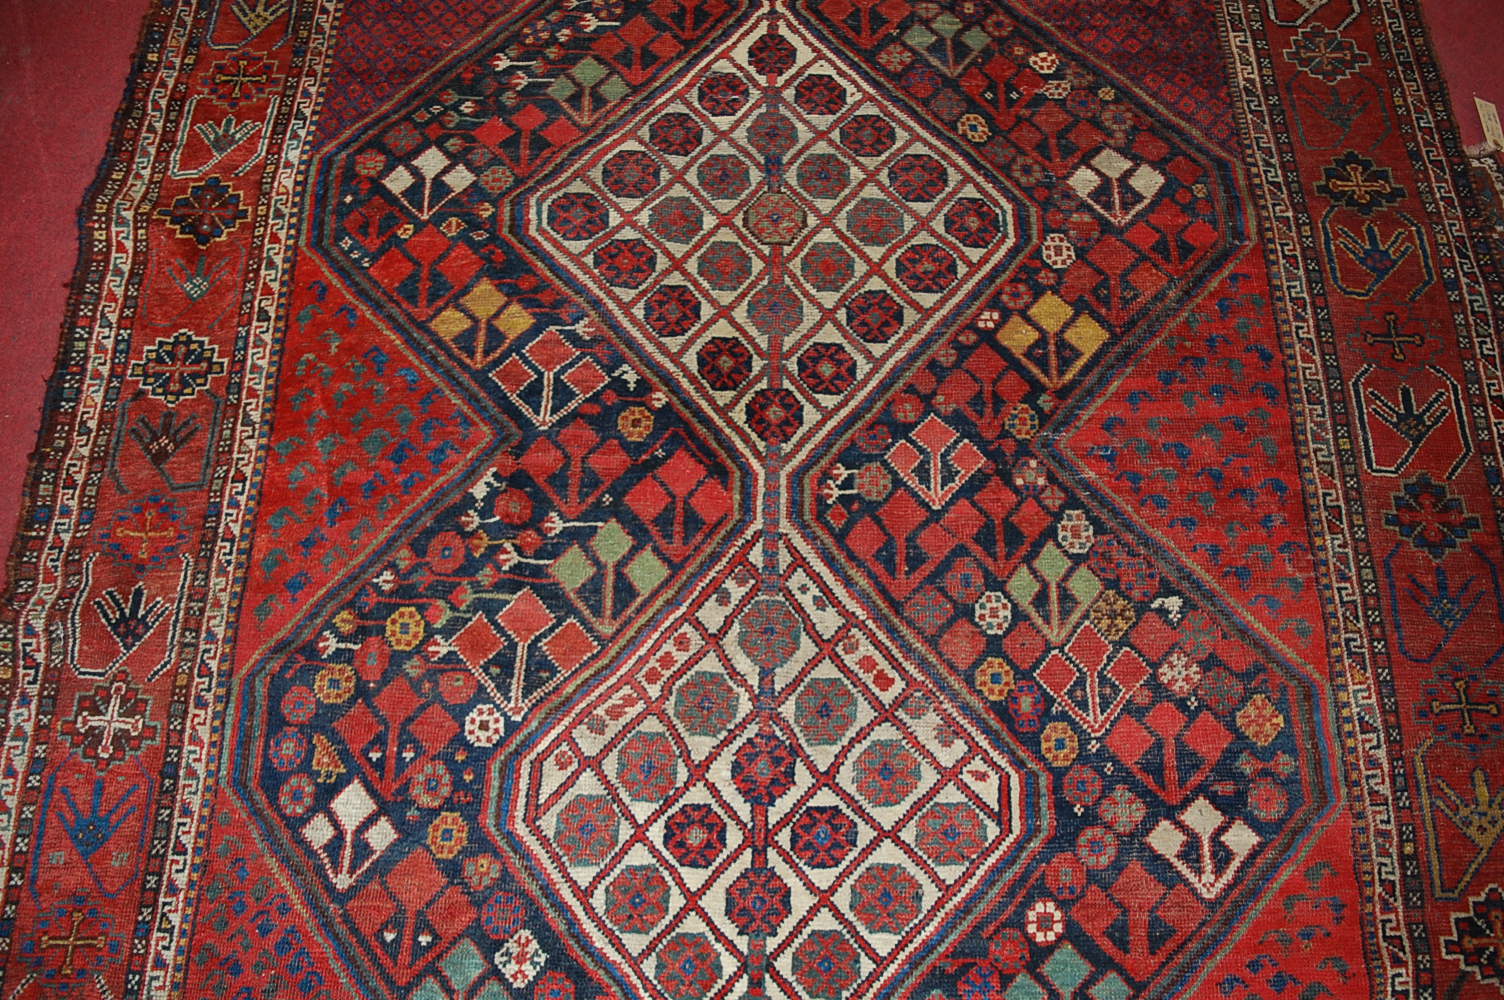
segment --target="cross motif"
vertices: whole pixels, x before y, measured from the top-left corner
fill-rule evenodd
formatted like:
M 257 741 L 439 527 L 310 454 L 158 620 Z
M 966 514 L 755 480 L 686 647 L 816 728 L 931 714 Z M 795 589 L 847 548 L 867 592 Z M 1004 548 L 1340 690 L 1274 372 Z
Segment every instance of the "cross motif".
M 105 946 L 108 940 L 106 936 L 79 937 L 79 927 L 86 915 L 81 911 L 71 911 L 71 925 L 69 935 L 65 937 L 50 935 L 42 938 L 41 943 L 44 948 L 64 948 L 63 962 L 59 970 L 62 976 L 69 977 L 74 974 L 75 951 L 81 947 L 91 947 L 100 948 Z
M 1346 176 L 1331 177 L 1326 184 L 1330 191 L 1350 194 L 1356 202 L 1367 205 L 1375 195 L 1387 194 L 1391 189 L 1390 183 L 1383 178 L 1369 179 L 1362 165 L 1355 163 L 1346 163 Z
M 253 73 L 246 62 L 241 61 L 233 71 L 221 71 L 215 74 L 215 84 L 228 88 L 233 97 L 240 98 L 251 92 L 258 86 L 267 83 L 268 75 L 264 69 L 259 73 Z
M 158 512 L 154 509 L 148 508 L 143 511 L 143 522 L 141 527 L 122 526 L 116 529 L 115 535 L 123 539 L 139 539 L 139 545 L 136 555 L 137 559 L 145 559 L 149 556 L 153 541 L 176 537 L 177 531 L 169 526 L 154 530 L 153 523 Z
M 144 720 L 142 715 L 125 715 L 126 684 L 124 680 L 115 680 L 110 687 L 110 700 L 104 711 L 94 714 L 79 714 L 78 725 L 81 731 L 98 730 L 102 733 L 99 748 L 99 756 L 102 761 L 111 760 L 113 753 L 116 733 L 125 733 L 131 736 L 138 736 L 143 732 Z
M 1424 343 L 1425 337 L 1418 333 L 1400 333 L 1397 314 L 1390 312 L 1385 314 L 1386 330 L 1379 332 L 1366 330 L 1362 332 L 1363 341 L 1371 346 L 1386 346 L 1390 348 L 1392 361 L 1406 361 L 1405 346 L 1418 347 Z
M 1457 701 L 1444 703 L 1439 698 L 1432 698 L 1430 708 L 1433 713 L 1456 712 L 1462 716 L 1463 723 L 1462 732 L 1469 735 L 1476 734 L 1477 730 L 1472 713 L 1480 712 L 1496 716 L 1500 713 L 1498 703 L 1478 702 L 1470 702 L 1467 692 L 1469 682 L 1466 678 L 1453 680 L 1452 685 L 1457 692 Z
M 129 376 L 140 381 L 152 396 L 172 404 L 192 397 L 207 386 L 211 378 L 224 373 L 226 366 L 213 345 L 184 328 L 170 338 L 159 339 L 147 349 L 142 359 L 132 363 Z M 188 225 L 217 220 L 220 225 L 234 227 L 240 214 L 238 196 L 230 192 L 195 189 L 191 194 L 174 202 L 174 225 Z
M 153 357 L 148 357 L 141 366 L 141 371 L 153 380 L 171 389 L 196 386 L 211 372 L 213 362 L 197 355 L 197 345 L 181 342 L 174 342 L 165 351 L 160 351 Z

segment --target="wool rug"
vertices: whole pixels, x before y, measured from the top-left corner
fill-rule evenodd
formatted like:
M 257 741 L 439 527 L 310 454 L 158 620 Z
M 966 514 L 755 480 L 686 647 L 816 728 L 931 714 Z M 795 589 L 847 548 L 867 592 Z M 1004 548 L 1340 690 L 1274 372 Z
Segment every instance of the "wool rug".
M 1460 149 L 1415 0 L 163 0 L 147 18 L 111 146 L 82 214 L 81 254 L 0 624 L 3 997 L 488 1000 L 1483 998 L 1504 994 L 1504 639 L 1498 245 Z

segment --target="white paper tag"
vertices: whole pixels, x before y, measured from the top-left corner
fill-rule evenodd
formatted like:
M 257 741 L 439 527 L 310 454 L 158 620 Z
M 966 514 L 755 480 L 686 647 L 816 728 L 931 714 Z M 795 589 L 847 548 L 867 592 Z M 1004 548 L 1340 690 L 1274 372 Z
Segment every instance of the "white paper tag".
M 1483 133 L 1486 141 L 1490 143 L 1495 150 L 1504 150 L 1504 127 L 1502 127 L 1498 108 L 1494 103 L 1475 96 L 1474 100 L 1481 120 Z

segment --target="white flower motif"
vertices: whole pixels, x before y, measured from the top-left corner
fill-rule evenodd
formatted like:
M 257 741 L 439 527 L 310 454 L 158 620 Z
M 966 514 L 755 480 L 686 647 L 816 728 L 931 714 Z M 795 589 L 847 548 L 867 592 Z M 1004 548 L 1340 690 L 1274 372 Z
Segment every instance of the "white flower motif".
M 1062 936 L 1065 924 L 1064 914 L 1056 903 L 1049 899 L 1042 899 L 1032 903 L 1026 914 L 1025 923 L 1025 930 L 1036 944 L 1043 946 L 1052 944 Z
M 1054 72 L 1059 65 L 1060 59 L 1055 53 L 1047 51 L 1038 51 L 1029 58 L 1029 63 L 1033 69 L 1042 74 L 1048 74 Z
M 1058 270 L 1066 268 L 1076 261 L 1076 251 L 1069 239 L 1064 233 L 1057 233 L 1046 234 L 1041 246 L 1041 257 L 1048 267 Z
M 495 955 L 496 964 L 502 975 L 514 988 L 522 988 L 534 979 L 542 969 L 547 959 L 533 933 L 525 928 L 516 933 L 505 942 Z
M 1186 697 L 1195 691 L 1202 678 L 1202 669 L 1200 663 L 1189 656 L 1184 650 L 1174 649 L 1157 668 L 1158 679 L 1171 693 L 1179 697 Z
M 1071 555 L 1081 555 L 1089 551 L 1094 541 L 1094 528 L 1087 518 L 1084 510 L 1073 509 L 1065 511 L 1057 528 L 1057 540 L 1062 549 Z
M 988 634 L 999 635 L 1005 632 L 1011 624 L 1013 608 L 1010 601 L 1000 592 L 989 591 L 982 594 L 975 605 L 974 617 L 979 629 Z
M 464 733 L 467 740 L 476 746 L 491 747 L 499 743 L 504 731 L 504 715 L 494 704 L 483 703 L 472 709 L 466 717 L 464 724 Z

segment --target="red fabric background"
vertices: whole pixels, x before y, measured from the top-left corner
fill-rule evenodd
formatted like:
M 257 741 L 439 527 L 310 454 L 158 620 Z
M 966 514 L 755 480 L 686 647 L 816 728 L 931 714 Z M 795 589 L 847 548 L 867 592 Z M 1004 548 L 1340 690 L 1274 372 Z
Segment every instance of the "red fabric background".
M 1446 77 L 1464 145 L 1482 142 L 1482 132 L 1472 99 L 1475 94 L 1504 107 L 1504 4 L 1497 0 L 1425 0 L 1424 7 L 1439 60 Z
M 7 195 L 0 213 L 0 381 L 0 581 L 16 525 L 27 459 L 35 445 L 46 378 L 53 368 L 69 282 L 77 257 L 75 213 L 100 163 L 115 111 L 120 101 L 146 0 L 0 0 L 0 184 Z

